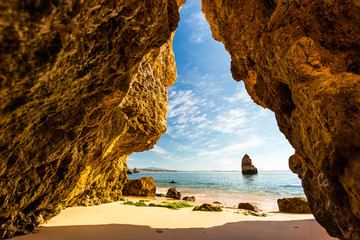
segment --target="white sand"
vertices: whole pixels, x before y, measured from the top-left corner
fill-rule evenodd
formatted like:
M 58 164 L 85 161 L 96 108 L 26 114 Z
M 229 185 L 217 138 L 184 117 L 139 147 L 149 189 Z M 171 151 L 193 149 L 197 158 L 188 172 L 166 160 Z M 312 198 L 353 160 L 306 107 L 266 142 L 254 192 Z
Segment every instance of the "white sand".
M 145 239 L 150 240 L 154 239 L 179 240 L 207 239 L 220 240 L 232 239 L 243 240 L 328 240 L 335 239 L 329 237 L 325 230 L 316 222 L 311 214 L 286 214 L 275 212 L 269 212 L 267 217 L 246 216 L 233 209 L 226 209 L 222 212 L 204 212 L 192 211 L 192 207 L 178 210 L 155 207 L 139 207 L 122 205 L 118 202 L 90 207 L 77 207 L 65 209 L 57 216 L 41 227 L 37 228 L 37 233 L 13 238 L 19 240 L 83 240 Z

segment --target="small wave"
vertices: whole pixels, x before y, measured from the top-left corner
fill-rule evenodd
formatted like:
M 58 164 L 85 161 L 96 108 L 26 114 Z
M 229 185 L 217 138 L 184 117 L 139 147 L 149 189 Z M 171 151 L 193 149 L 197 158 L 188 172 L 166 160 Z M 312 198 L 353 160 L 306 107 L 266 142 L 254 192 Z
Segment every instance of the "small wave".
M 291 184 L 289 185 L 283 185 L 280 187 L 289 188 L 302 188 L 302 185 L 295 184 Z

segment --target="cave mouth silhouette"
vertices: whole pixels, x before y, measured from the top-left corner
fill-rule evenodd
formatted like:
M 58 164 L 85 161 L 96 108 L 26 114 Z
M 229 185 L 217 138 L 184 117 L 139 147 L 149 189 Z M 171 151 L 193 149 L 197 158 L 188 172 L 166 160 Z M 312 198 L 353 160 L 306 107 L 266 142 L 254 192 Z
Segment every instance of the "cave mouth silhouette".
M 231 59 L 222 42 L 214 40 L 208 23 L 201 11 L 201 2 L 193 1 L 187 1 L 180 12 L 180 21 L 173 40 L 173 46 L 178 76 L 174 84 L 168 88 L 169 96 L 169 106 L 167 116 L 167 131 L 156 144 L 154 150 L 148 152 L 134 153 L 130 156 L 128 161 L 129 167 L 155 167 L 173 170 L 236 170 L 241 171 L 241 159 L 247 153 L 252 157 L 255 166 L 259 165 L 255 162 L 261 160 L 260 170 L 289 170 L 288 159 L 295 152 L 279 129 L 273 112 L 255 104 L 248 94 L 243 82 L 236 82 L 232 77 L 230 69 Z M 199 151 L 204 151 L 197 158 L 206 158 L 211 161 L 215 161 L 214 156 L 231 159 L 227 167 L 214 165 L 210 168 L 190 167 L 186 168 L 186 163 L 190 164 L 197 160 L 187 161 L 178 157 L 184 154 L 188 154 L 185 158 L 196 155 Z M 154 159 L 160 159 L 165 163 L 166 154 L 174 154 L 174 161 L 165 165 L 159 163 Z M 174 149 L 174 143 L 180 145 L 181 150 Z M 222 145 L 217 148 L 207 148 L 214 144 Z M 178 165 L 177 160 L 184 162 Z M 206 140 L 198 141 L 201 137 Z M 289 103 L 289 109 L 293 106 Z M 206 147 L 205 141 L 209 142 Z M 226 156 L 230 150 L 231 154 Z
M 233 179 L 239 183 L 254 187 L 260 179 L 256 176 L 241 174 L 241 164 L 243 156 L 248 153 L 253 160 L 253 164 L 261 170 L 283 170 L 290 171 L 288 164 L 288 158 L 295 152 L 278 128 L 274 113 L 254 103 L 247 93 L 243 82 L 236 82 L 232 77 L 230 69 L 231 59 L 223 44 L 213 39 L 209 25 L 200 9 L 201 2 L 192 1 L 193 5 L 185 5 L 180 12 L 181 18 L 173 40 L 173 48 L 177 66 L 178 77 L 174 85 L 168 88 L 169 96 L 169 107 L 167 115 L 167 122 L 168 130 L 161 138 L 152 150 L 145 152 L 132 154 L 128 159 L 129 168 L 156 168 L 165 170 L 190 171 L 238 171 L 241 180 Z M 295 196 L 305 196 L 302 190 L 301 182 L 295 174 L 291 173 L 294 184 L 299 190 Z M 166 182 L 175 181 L 184 184 L 183 179 L 173 179 L 170 174 L 169 178 L 161 181 Z M 274 198 L 272 204 L 277 208 L 275 196 L 271 196 Z M 213 161 L 223 162 L 223 166 L 211 162 Z M 168 188 L 177 186 L 162 184 Z M 139 178 L 139 176 L 133 175 L 129 178 Z M 289 184 L 284 181 L 283 186 Z M 198 141 L 201 137 L 205 140 Z M 185 4 L 191 4 L 190 0 Z M 217 144 L 218 146 L 208 146 Z M 284 145 L 285 150 L 281 150 Z

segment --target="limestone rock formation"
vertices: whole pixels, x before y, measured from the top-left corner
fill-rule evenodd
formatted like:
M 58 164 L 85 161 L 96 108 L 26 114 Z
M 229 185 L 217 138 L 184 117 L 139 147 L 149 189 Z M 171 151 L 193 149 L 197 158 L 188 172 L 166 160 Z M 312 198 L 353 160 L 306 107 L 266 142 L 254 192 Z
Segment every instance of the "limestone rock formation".
M 182 199 L 182 200 L 186 201 L 190 201 L 195 202 L 195 196 L 187 196 Z
M 178 7 L 175 0 L 159 0 L 155 1 L 139 0 L 120 1 L 104 0 L 60 0 L 56 1 L 38 0 L 1 1 L 0 6 L 0 174 L 0 238 L 32 232 L 35 226 L 57 214 L 65 207 L 85 203 L 109 202 L 120 199 L 126 178 L 126 157 L 132 153 L 151 149 L 166 129 L 167 88 L 175 81 L 176 72 L 171 40 L 179 20 Z
M 198 206 L 194 207 L 193 211 L 204 211 L 209 212 L 207 211 L 212 212 L 221 212 L 222 210 L 220 206 L 214 206 L 210 204 L 205 203 L 200 206 Z
M 311 213 L 307 199 L 303 197 L 296 197 L 292 198 L 286 198 L 278 199 L 277 201 L 279 209 L 280 212 L 297 213 Z
M 138 168 L 134 168 L 133 171 L 133 173 L 140 173 L 139 169 Z
M 258 208 L 252 204 L 248 203 L 239 203 L 238 205 L 238 209 L 243 209 L 253 211 L 258 211 Z
M 258 172 L 257 168 L 252 164 L 252 160 L 250 158 L 247 154 L 245 154 L 242 160 L 242 166 L 241 164 L 242 170 L 242 174 L 257 174 Z
M 341 0 L 337 1 L 321 0 L 298 0 L 294 1 L 276 0 L 254 0 L 244 1 L 222 0 L 202 0 L 202 9 L 211 28 L 213 37 L 217 40 L 223 42 L 226 49 L 231 55 L 231 69 L 234 80 L 244 81 L 247 91 L 256 103 L 274 112 L 280 129 L 297 152 L 290 160 L 290 166 L 300 177 L 312 211 L 317 221 L 324 226 L 330 235 L 345 239 L 360 239 L 360 110 L 360 78 L 359 74 L 360 64 L 360 5 L 358 0 Z
M 166 195 L 167 198 L 181 199 L 181 193 L 179 192 L 174 188 L 169 188 Z
M 145 196 L 143 197 L 155 196 L 156 188 L 153 177 L 142 177 L 144 178 L 128 180 L 124 186 L 122 193 L 126 196 Z

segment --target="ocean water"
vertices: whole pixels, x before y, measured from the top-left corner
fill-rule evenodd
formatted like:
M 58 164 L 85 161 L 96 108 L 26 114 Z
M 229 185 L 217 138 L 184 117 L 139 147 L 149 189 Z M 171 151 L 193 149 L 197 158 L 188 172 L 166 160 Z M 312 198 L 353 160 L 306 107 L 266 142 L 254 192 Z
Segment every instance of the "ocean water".
M 210 203 L 214 201 L 218 201 L 226 205 L 235 206 L 241 202 L 250 202 L 256 205 L 263 210 L 277 209 L 277 199 L 286 197 L 305 196 L 300 180 L 297 175 L 289 171 L 259 171 L 258 175 L 244 175 L 240 172 L 144 172 L 128 175 L 129 179 L 153 176 L 157 189 L 157 193 L 162 193 L 166 194 L 168 188 L 174 187 L 181 192 L 182 196 L 195 196 L 197 201 Z M 175 184 L 168 183 L 172 181 L 178 182 Z

